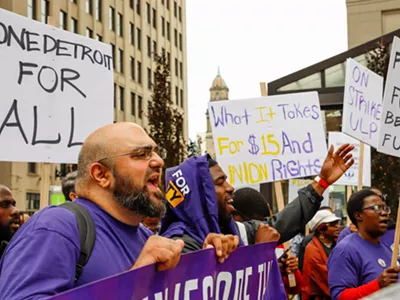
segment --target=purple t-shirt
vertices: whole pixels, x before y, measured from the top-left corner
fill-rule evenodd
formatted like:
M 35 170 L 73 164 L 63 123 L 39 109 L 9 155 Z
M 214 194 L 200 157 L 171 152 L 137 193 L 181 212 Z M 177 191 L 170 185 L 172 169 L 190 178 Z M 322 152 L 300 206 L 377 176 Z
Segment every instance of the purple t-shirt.
M 343 229 L 340 233 L 338 237 L 337 243 L 338 243 L 342 240 L 347 236 L 351 234 L 350 226 L 347 226 L 347 227 Z
M 348 288 L 355 288 L 377 279 L 384 269 L 390 267 L 392 252 L 388 246 L 383 243 L 375 244 L 368 242 L 355 233 L 348 236 L 336 245 L 329 257 L 328 264 L 328 283 L 330 290 L 332 299 L 337 300 L 341 292 Z
M 75 268 L 79 256 L 80 240 L 75 214 L 65 209 L 53 206 L 45 208 L 33 216 L 14 236 L 6 250 L 0 263 L 0 299 L 41 299 L 81 285 L 126 271 L 133 266 L 145 243 L 152 233 L 143 226 L 130 226 L 123 223 L 114 218 L 94 203 L 84 199 L 78 199 L 75 201 L 82 205 L 91 213 L 96 229 L 96 241 L 90 258 L 84 269 L 79 281 L 74 286 Z

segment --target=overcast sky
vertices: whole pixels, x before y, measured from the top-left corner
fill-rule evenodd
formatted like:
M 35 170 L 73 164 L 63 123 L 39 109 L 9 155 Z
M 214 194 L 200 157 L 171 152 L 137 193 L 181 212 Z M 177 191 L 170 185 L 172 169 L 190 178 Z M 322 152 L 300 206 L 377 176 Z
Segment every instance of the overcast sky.
M 189 119 L 189 135 L 192 139 L 196 137 L 196 133 L 206 131 L 206 121 L 205 114 L 210 95 L 209 89 L 220 65 L 221 74 L 230 90 L 229 99 L 240 99 L 260 96 L 259 83 L 263 81 L 267 83 L 325 59 L 347 50 L 347 21 L 345 0 L 187 0 L 187 36 Z

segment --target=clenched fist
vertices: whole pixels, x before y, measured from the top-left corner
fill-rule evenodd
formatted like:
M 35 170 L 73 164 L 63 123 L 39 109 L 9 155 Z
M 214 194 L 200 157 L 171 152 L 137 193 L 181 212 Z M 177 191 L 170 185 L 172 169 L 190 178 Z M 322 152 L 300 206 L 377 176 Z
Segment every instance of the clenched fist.
M 181 240 L 174 240 L 159 236 L 151 236 L 147 241 L 144 246 L 138 258 L 133 266 L 130 270 L 155 263 L 157 264 L 157 270 L 162 271 L 173 268 L 177 265 L 180 259 L 180 256 L 184 246 L 184 242 Z
M 264 223 L 260 223 L 256 233 L 255 242 L 255 244 L 277 241 L 280 239 L 280 235 L 276 229 Z

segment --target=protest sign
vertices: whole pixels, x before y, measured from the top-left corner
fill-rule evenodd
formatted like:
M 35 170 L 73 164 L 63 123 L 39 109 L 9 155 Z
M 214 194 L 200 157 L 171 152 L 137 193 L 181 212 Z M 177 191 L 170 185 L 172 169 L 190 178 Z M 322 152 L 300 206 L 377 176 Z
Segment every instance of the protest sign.
M 382 110 L 383 78 L 355 61 L 349 58 L 346 64 L 346 75 L 343 108 L 342 131 L 347 134 L 367 144 L 377 148 L 379 137 L 379 128 Z
M 139 300 L 218 299 L 258 299 L 285 300 L 286 296 L 275 254 L 276 243 L 268 243 L 250 246 L 240 247 L 233 252 L 225 262 L 221 264 L 217 262 L 214 248 L 183 255 L 177 267 L 173 269 L 161 272 L 157 272 L 154 265 L 141 268 L 114 276 L 53 297 L 52 300 L 89 299 L 128 299 Z
M 298 197 L 298 191 L 303 188 L 310 184 L 312 184 L 314 180 L 306 179 L 291 179 L 287 182 L 289 182 L 288 189 L 288 203 L 292 202 L 294 200 Z M 322 195 L 324 198 L 322 202 L 321 201 L 321 206 L 329 206 L 329 189 L 326 189 L 323 195 Z
M 328 139 L 329 143 L 327 144 L 332 145 L 336 148 L 346 143 L 348 143 L 355 146 L 355 148 L 352 152 L 353 156 L 355 162 L 353 166 L 347 170 L 345 174 L 334 183 L 336 185 L 340 185 L 357 186 L 358 184 L 359 161 L 360 153 L 360 141 L 340 132 L 329 132 Z M 364 145 L 363 175 L 363 186 L 371 187 L 371 149 L 369 145 Z
M 209 102 L 209 113 L 218 162 L 229 178 L 229 183 L 236 186 L 283 180 L 291 178 L 304 177 L 317 174 L 321 167 L 327 152 L 317 92 L 292 94 L 231 101 Z
M 113 74 L 111 46 L 44 24 L 29 19 L 0 9 L 0 89 L 2 94 L 0 104 L 0 161 L 26 161 L 64 163 L 76 163 L 79 151 L 85 138 L 96 129 L 113 121 Z
M 379 142 L 378 151 L 387 154 L 400 157 L 400 84 L 398 83 L 400 76 L 400 39 L 395 36 L 392 45 L 391 53 L 385 89 L 383 104 L 383 109 L 380 127 Z

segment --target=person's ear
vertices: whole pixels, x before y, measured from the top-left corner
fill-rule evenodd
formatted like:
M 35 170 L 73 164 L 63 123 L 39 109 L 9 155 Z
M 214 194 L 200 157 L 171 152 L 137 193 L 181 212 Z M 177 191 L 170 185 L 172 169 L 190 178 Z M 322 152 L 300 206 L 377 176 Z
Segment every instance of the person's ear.
M 95 182 L 100 186 L 105 189 L 109 189 L 112 186 L 113 180 L 112 172 L 105 166 L 99 163 L 93 163 L 90 167 L 89 172 L 90 176 L 94 182 Z
M 357 221 L 357 223 L 361 223 L 363 219 L 362 216 L 361 212 L 357 212 L 353 214 L 355 215 L 354 216 Z

